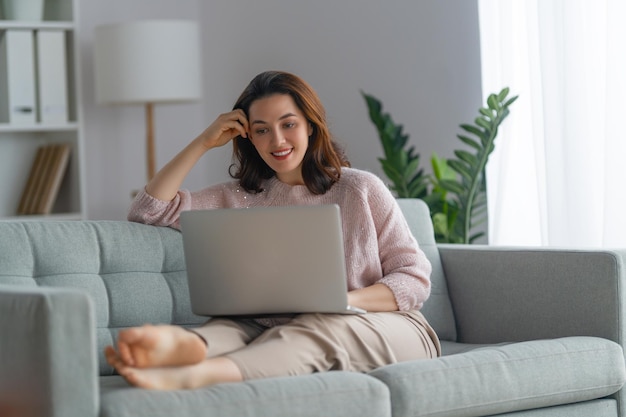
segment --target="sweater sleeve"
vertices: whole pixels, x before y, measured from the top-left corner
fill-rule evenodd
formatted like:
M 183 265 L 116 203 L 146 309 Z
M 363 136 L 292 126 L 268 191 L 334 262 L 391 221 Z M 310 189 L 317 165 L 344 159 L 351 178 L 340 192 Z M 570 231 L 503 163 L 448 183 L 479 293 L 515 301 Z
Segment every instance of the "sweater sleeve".
M 377 231 L 379 253 L 383 274 L 382 278 L 378 282 L 390 288 L 395 297 L 399 310 L 420 309 L 430 294 L 430 282 L 431 264 L 413 236 L 402 212 L 394 197 L 381 181 L 375 185 L 375 191 L 369 194 L 369 203 Z
M 192 206 L 191 192 L 184 190 L 179 191 L 171 201 L 166 201 L 158 199 L 147 193 L 144 189 L 138 193 L 131 205 L 128 215 L 129 221 L 158 226 L 165 226 L 180 229 L 179 219 L 181 211 L 190 210 Z
M 138 193 L 131 205 L 128 215 L 128 220 L 151 225 L 171 227 L 181 229 L 179 220 L 181 212 L 190 210 L 211 209 L 230 207 L 248 207 L 251 203 L 248 194 L 242 191 L 236 182 L 231 181 L 226 183 L 219 183 L 197 191 L 180 190 L 170 202 L 158 199 L 149 194 L 145 189 Z

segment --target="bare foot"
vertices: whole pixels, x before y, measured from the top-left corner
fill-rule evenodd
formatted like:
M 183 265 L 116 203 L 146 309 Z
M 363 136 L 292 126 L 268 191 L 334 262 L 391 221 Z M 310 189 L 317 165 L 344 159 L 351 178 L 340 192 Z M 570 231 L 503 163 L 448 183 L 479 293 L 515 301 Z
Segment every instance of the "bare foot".
M 129 384 L 145 389 L 166 390 L 192 389 L 223 382 L 239 382 L 243 379 L 238 367 L 230 359 L 222 357 L 208 359 L 192 365 L 171 367 L 160 367 L 145 369 L 126 366 L 113 347 L 109 346 L 105 350 L 106 359 Z
M 197 364 L 205 358 L 207 348 L 205 342 L 196 334 L 177 326 L 164 325 L 160 326 L 147 325 L 121 331 L 118 337 L 116 358 L 126 366 L 138 368 L 178 366 Z M 111 352 L 108 352 L 107 361 Z
M 169 367 L 141 369 L 137 368 L 127 367 L 120 373 L 130 384 L 141 388 L 157 390 L 167 390 L 190 389 L 198 388 L 205 385 L 209 385 L 212 381 L 197 377 L 202 375 L 202 371 L 203 363 L 199 364 L 179 367 Z

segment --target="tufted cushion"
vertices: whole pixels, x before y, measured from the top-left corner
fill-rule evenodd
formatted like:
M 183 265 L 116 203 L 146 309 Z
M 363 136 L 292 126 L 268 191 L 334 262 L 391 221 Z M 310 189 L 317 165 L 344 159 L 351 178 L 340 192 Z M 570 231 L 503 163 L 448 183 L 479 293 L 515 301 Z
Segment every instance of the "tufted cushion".
M 191 314 L 180 232 L 171 229 L 148 226 L 135 223 L 92 221 L 88 222 L 0 222 L 0 234 L 4 237 L 0 241 L 0 283 L 31 286 L 70 287 L 86 291 L 95 303 L 98 349 L 100 356 L 105 345 L 111 344 L 120 328 L 151 323 L 168 323 L 182 325 L 196 325 L 207 319 Z M 104 375 L 112 372 L 101 356 L 99 372 Z

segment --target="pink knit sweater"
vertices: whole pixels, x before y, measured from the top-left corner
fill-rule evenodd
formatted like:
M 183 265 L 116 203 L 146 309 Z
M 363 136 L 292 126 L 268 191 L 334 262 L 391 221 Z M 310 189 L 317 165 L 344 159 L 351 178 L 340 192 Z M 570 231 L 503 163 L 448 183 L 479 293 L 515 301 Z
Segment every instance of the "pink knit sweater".
M 215 185 L 196 192 L 181 190 L 171 202 L 156 199 L 142 190 L 131 206 L 128 219 L 135 222 L 179 228 L 179 214 L 185 210 L 220 208 L 238 208 L 268 206 L 338 204 L 342 215 L 343 230 L 349 290 L 366 287 L 380 282 L 391 289 L 400 310 L 420 309 L 430 294 L 430 279 L 431 265 L 413 237 L 403 215 L 392 194 L 378 177 L 368 172 L 350 168 L 343 168 L 340 180 L 324 195 L 316 195 L 309 192 L 306 186 L 291 186 L 281 182 L 275 177 L 264 182 L 262 192 L 255 194 L 248 193 L 235 181 Z

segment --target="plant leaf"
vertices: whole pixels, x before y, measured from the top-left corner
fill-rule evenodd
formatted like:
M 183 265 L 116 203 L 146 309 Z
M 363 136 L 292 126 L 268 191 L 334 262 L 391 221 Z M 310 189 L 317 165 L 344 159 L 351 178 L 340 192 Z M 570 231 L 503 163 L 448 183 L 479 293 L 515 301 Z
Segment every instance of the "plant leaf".
M 485 138 L 485 133 L 478 128 L 472 125 L 467 124 L 463 124 L 459 126 L 464 130 L 475 135 L 481 139 Z
M 486 117 L 490 120 L 494 117 L 494 112 L 491 110 L 487 108 L 480 108 L 479 111 L 482 115 Z
M 479 117 L 475 119 L 476 126 L 477 125 L 481 127 L 486 131 L 489 132 L 492 127 L 492 125 L 490 121 L 485 119 L 481 117 Z
M 515 96 L 513 97 L 507 101 L 504 105 L 504 107 L 508 107 L 518 99 L 518 96 Z
M 501 107 L 496 95 L 495 94 L 491 94 L 488 96 L 487 103 L 490 109 L 496 110 L 496 111 L 500 109 Z
M 480 144 L 474 140 L 466 136 L 458 134 L 457 137 L 458 138 L 465 143 L 470 146 L 477 150 L 481 150 L 482 148 Z
M 473 166 L 479 165 L 479 161 L 477 157 L 464 150 L 457 150 L 453 152 L 460 160 L 465 161 L 468 165 Z
M 469 238 L 469 242 L 467 243 L 472 243 L 476 241 L 478 239 L 485 235 L 485 233 L 484 232 L 480 232 L 473 235 Z
M 467 181 L 472 181 L 473 177 L 471 169 L 471 168 L 472 167 L 467 165 L 461 161 L 455 160 L 449 160 L 448 165 L 458 173 Z
M 510 91 L 508 87 L 504 87 L 500 92 L 497 97 L 497 100 L 502 103 L 507 96 L 509 92 Z
M 464 189 L 462 185 L 455 181 L 446 180 L 442 180 L 438 182 L 441 186 L 441 187 L 448 191 L 458 194 L 459 194 L 463 193 Z

